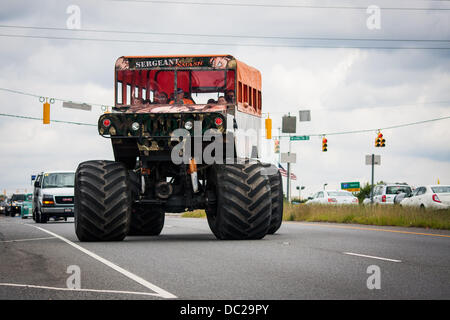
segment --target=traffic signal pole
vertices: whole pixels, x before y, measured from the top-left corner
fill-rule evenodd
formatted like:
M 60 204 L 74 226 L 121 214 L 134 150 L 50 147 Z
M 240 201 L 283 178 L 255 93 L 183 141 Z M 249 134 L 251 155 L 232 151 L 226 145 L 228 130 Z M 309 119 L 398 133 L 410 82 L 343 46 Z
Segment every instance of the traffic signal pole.
M 371 159 L 372 172 L 371 179 L 372 183 L 371 181 L 371 202 L 373 205 L 373 200 L 374 178 L 374 168 L 375 156 L 376 155 L 372 154 Z
M 291 200 L 291 181 L 290 183 L 291 177 L 290 162 L 288 162 L 287 165 L 287 200 L 289 204 Z M 290 157 L 291 149 L 291 142 L 289 138 L 289 149 L 288 154 Z M 289 135 L 290 137 L 290 134 Z

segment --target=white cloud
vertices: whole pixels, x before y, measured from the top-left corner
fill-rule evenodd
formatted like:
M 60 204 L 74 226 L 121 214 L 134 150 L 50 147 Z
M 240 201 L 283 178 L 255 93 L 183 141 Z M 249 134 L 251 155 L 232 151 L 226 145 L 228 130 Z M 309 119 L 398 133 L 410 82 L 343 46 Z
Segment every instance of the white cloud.
M 450 101 L 448 90 L 450 83 L 450 56 L 447 50 L 380 50 L 286 48 L 204 45 L 141 44 L 33 39 L 2 38 L 0 87 L 82 102 L 111 104 L 113 100 L 113 69 L 115 58 L 125 55 L 229 53 L 262 71 L 264 112 L 271 112 L 275 135 L 284 113 L 291 112 L 296 115 L 299 108 L 312 110 L 312 122 L 298 124 L 298 134 L 316 134 L 378 128 L 450 115 L 449 103 L 428 103 L 439 101 Z M 188 6 L 127 3 L 102 3 L 95 5 L 83 0 L 80 4 L 83 28 L 207 34 L 310 36 L 351 38 L 356 37 L 447 39 L 450 35 L 447 19 L 440 13 L 382 12 L 382 28 L 373 33 L 365 27 L 366 11 L 339 11 Z M 376 168 L 376 180 L 409 182 L 413 184 L 434 183 L 438 177 L 442 183 L 450 183 L 450 166 L 449 119 L 438 122 L 384 131 L 388 146 L 384 149 L 374 148 L 375 132 L 328 136 L 329 148 L 327 153 L 322 153 L 320 137 L 311 137 L 310 141 L 292 142 L 292 150 L 298 153 L 299 162 L 292 168 L 300 180 L 293 184 L 293 195 L 297 184 L 308 186 L 303 195 L 314 192 L 326 183 L 332 188 L 339 188 L 340 182 L 355 181 L 365 182 L 370 180 L 370 168 L 364 164 L 364 156 L 371 153 L 382 154 L 382 165 Z M 0 167 L 1 171 L 0 190 L 7 189 L 11 192 L 29 185 L 29 176 L 43 169 L 75 169 L 79 162 L 92 159 L 113 159 L 110 141 L 99 136 L 95 127 L 51 123 L 50 127 L 42 125 L 39 121 L 0 117 L 1 150 Z M 71 2 L 10 2 L 1 3 L 0 20 L 2 24 L 65 27 L 67 16 L 65 9 Z M 53 35 L 115 39 L 129 39 L 210 43 L 335 45 L 341 42 L 222 38 L 218 36 L 200 37 L 61 32 L 2 29 L 2 33 Z M 42 117 L 42 105 L 37 98 L 0 92 L 1 113 Z M 95 124 L 102 111 L 96 106 L 91 112 L 63 109 L 59 101 L 51 106 L 52 119 L 65 120 Z M 395 43 L 346 42 L 352 45 L 399 45 Z M 288 150 L 285 138 L 282 143 L 282 152 Z M 403 1 L 395 5 L 411 5 Z M 322 1 L 324 5 L 335 2 Z M 419 44 L 407 43 L 410 47 Z

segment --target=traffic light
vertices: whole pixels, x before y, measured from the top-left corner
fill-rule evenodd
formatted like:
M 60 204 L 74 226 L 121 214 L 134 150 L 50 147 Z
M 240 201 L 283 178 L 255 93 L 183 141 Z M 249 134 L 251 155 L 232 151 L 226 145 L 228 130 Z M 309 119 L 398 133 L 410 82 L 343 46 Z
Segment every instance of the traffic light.
M 272 119 L 268 118 L 266 119 L 265 120 L 266 137 L 268 139 L 272 139 Z
M 375 147 L 385 147 L 385 139 L 383 138 L 383 134 L 380 132 L 379 132 L 375 141 Z
M 50 124 L 50 105 L 46 100 L 44 104 L 43 102 L 43 124 Z
M 274 152 L 276 153 L 280 153 L 280 140 L 275 140 L 274 143 Z
M 323 152 L 327 152 L 327 139 L 324 137 L 322 140 L 322 150 Z

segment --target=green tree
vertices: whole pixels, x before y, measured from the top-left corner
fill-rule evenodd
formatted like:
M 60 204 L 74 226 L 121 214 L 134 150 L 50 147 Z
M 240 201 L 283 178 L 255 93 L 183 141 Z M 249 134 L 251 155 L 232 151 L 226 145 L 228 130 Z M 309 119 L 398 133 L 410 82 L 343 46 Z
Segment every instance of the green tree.
M 368 197 L 370 197 L 371 185 L 368 183 L 366 183 L 360 190 L 356 195 L 360 204 L 362 204 L 363 200 Z
M 358 199 L 358 200 L 361 205 L 363 201 L 365 198 L 370 198 L 371 188 L 371 184 L 367 183 L 366 183 L 363 188 L 360 189 L 360 192 L 355 195 Z M 376 185 L 384 184 L 384 182 L 382 181 L 380 181 L 375 184 Z

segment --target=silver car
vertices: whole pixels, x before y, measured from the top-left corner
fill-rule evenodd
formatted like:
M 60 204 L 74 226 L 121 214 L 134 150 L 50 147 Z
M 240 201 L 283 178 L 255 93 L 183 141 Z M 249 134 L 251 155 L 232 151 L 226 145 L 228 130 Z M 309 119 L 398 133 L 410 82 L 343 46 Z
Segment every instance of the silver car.
M 66 218 L 74 216 L 74 184 L 75 172 L 67 171 L 54 171 L 50 172 L 43 172 L 38 175 L 34 184 L 33 203 L 33 219 L 38 223 L 45 223 L 52 217 L 56 219 L 61 218 L 68 219 Z

